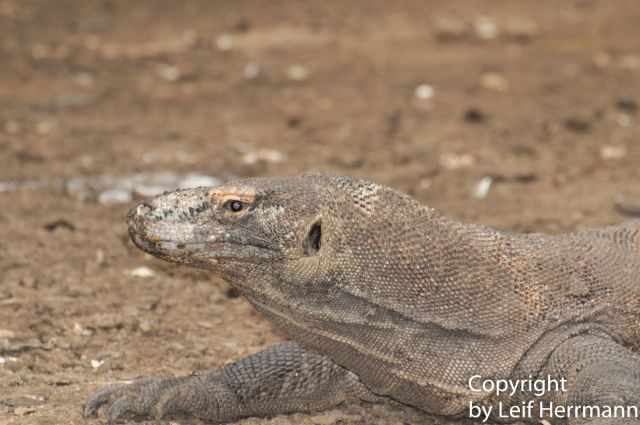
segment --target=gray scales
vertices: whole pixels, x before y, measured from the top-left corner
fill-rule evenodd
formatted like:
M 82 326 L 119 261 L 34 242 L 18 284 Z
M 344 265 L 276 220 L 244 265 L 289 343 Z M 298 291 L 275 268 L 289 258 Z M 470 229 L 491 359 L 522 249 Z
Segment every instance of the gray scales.
M 164 260 L 213 270 L 237 288 L 265 316 L 286 332 L 290 340 L 211 372 L 182 377 L 150 378 L 98 390 L 85 402 L 83 414 L 91 418 L 104 406 L 109 423 L 131 418 L 192 416 L 216 423 L 235 421 L 239 418 L 326 409 L 349 400 L 379 401 L 389 398 L 437 415 L 467 417 L 470 405 L 508 408 L 534 399 L 541 406 L 637 406 L 640 401 L 640 358 L 630 347 L 639 342 L 640 294 L 640 221 L 630 221 L 614 227 L 560 235 L 507 233 L 483 226 L 457 222 L 395 190 L 365 180 L 322 174 L 310 174 L 294 177 L 244 179 L 213 188 L 178 190 L 139 204 L 128 216 L 130 236 L 139 248 Z M 470 389 L 469 380 L 474 375 L 490 379 L 566 378 L 567 391 L 550 391 L 538 397 L 532 392 L 501 393 Z M 631 423 L 635 419 L 598 417 L 588 418 L 577 415 L 566 422 L 597 424 Z M 509 420 L 498 416 L 494 408 L 493 420 Z

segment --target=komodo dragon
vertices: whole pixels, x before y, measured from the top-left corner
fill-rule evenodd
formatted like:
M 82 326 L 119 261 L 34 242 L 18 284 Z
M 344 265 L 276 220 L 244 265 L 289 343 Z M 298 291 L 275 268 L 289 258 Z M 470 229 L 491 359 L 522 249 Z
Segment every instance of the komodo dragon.
M 387 397 L 437 415 L 472 417 L 472 406 L 488 410 L 494 420 L 539 422 L 541 415 L 552 423 L 591 424 L 637 423 L 633 413 L 640 401 L 640 357 L 629 348 L 640 340 L 640 221 L 584 232 L 556 235 L 506 233 L 482 226 L 459 223 L 397 191 L 364 180 L 321 174 L 307 174 L 295 177 L 245 179 L 212 188 L 178 190 L 137 205 L 128 215 L 130 236 L 139 248 L 164 260 L 213 270 L 237 288 L 261 313 L 285 331 L 291 341 L 279 344 L 215 371 L 183 377 L 146 378 L 96 391 L 84 405 L 84 416 L 93 416 L 106 404 L 110 423 L 129 418 L 194 416 L 212 422 L 227 422 L 246 417 L 326 409 L 348 400 L 379 400 Z M 501 392 L 479 385 L 508 379 L 515 383 L 566 379 L 566 388 L 539 393 L 524 385 L 514 392 Z M 529 415 L 503 416 L 508 409 L 534 405 Z M 613 408 L 621 407 L 632 417 L 610 417 Z M 554 414 L 550 407 L 566 409 L 570 414 Z

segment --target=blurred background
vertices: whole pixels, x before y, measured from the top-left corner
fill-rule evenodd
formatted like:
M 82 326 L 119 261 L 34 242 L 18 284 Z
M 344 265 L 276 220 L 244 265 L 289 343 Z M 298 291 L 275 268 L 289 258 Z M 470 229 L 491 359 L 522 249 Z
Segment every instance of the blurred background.
M 213 184 L 234 177 L 295 174 L 315 170 L 366 177 L 404 191 L 456 218 L 511 230 L 558 232 L 618 222 L 640 213 L 640 26 L 640 8 L 636 0 L 498 1 L 248 1 L 0 0 L 0 424 L 81 424 L 80 405 L 92 389 L 116 380 L 151 374 L 183 374 L 214 367 L 256 351 L 281 338 L 237 293 L 206 273 L 167 265 L 146 256 L 128 242 L 124 217 L 134 198 L 182 185 Z M 325 413 L 243 421 L 248 424 L 356 424 L 445 423 L 403 406 L 347 406 Z

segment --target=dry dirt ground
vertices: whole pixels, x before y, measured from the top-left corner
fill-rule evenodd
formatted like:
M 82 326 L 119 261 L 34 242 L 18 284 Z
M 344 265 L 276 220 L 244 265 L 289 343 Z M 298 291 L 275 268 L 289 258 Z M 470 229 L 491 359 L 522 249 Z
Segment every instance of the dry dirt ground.
M 640 202 L 640 26 L 638 0 L 506 1 L 319 1 L 315 2 L 62 0 L 52 1 L 0 0 L 0 181 L 42 180 L 101 175 L 121 176 L 144 171 L 204 172 L 217 176 L 287 175 L 317 169 L 365 177 L 396 187 L 455 217 L 511 230 L 556 232 L 618 222 L 626 218 L 614 204 Z M 79 200 L 53 187 L 0 192 L 0 424 L 89 424 L 80 417 L 80 405 L 91 391 L 110 382 L 149 374 L 187 374 L 194 370 L 219 367 L 282 338 L 222 281 L 205 273 L 164 264 L 141 253 L 128 241 L 124 218 L 130 204 L 106 204 Z M 316 414 L 245 420 L 242 424 L 451 424 L 402 406 L 362 404 Z M 154 272 L 150 277 L 135 277 L 129 272 L 144 265 Z

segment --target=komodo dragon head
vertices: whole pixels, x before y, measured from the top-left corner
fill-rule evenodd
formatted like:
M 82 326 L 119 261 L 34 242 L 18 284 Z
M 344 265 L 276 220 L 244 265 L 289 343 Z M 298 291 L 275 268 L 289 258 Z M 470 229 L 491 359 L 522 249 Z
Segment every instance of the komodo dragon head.
M 351 275 L 376 271 L 386 267 L 390 273 L 398 273 L 397 268 L 412 262 L 412 241 L 405 241 L 399 246 L 393 241 L 415 225 L 410 218 L 426 209 L 406 195 L 363 180 L 320 174 L 307 174 L 294 177 L 261 178 L 233 181 L 217 187 L 180 190 L 162 195 L 142 203 L 131 210 L 128 217 L 130 237 L 140 249 L 165 260 L 213 270 L 250 297 L 264 302 L 275 297 L 291 306 L 298 301 L 309 306 L 314 304 L 314 294 L 326 303 L 326 298 Z M 375 286 L 375 282 L 362 280 L 363 284 Z

